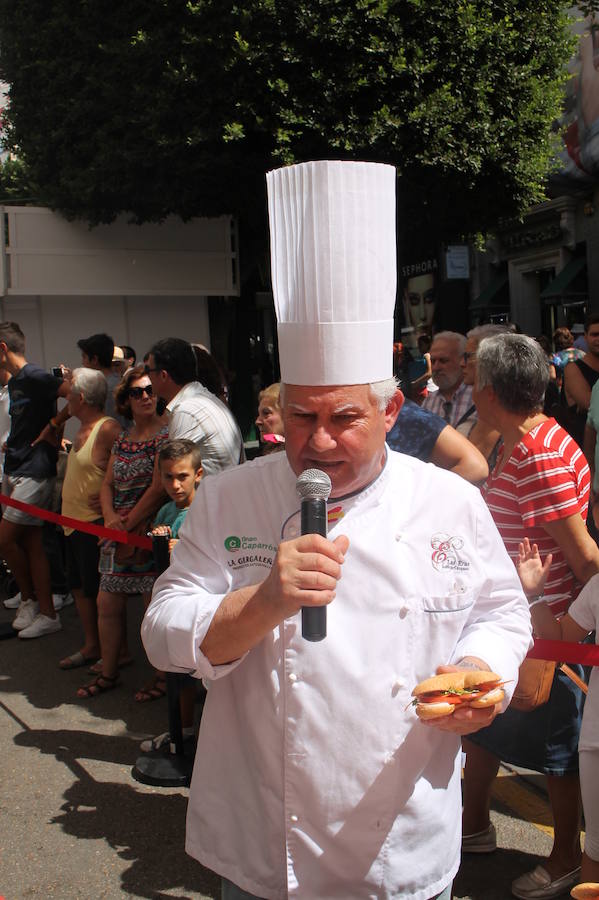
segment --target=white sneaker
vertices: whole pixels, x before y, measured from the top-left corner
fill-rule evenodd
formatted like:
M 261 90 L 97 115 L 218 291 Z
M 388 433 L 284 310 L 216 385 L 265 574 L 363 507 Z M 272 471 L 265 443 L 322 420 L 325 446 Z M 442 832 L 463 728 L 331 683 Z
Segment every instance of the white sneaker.
M 74 603 L 73 595 L 70 592 L 66 594 L 52 594 L 53 603 L 55 611 L 58 611 Z
M 62 627 L 58 615 L 53 619 L 42 614 L 38 613 L 31 624 L 27 627 L 19 631 L 19 638 L 36 638 L 59 631 Z
M 19 592 L 12 597 L 8 598 L 3 601 L 3 604 L 6 609 L 18 609 L 21 602 L 21 593 Z
M 35 618 L 39 612 L 39 603 L 31 598 L 20 603 L 17 614 L 11 625 L 14 629 L 19 631 L 31 625 Z

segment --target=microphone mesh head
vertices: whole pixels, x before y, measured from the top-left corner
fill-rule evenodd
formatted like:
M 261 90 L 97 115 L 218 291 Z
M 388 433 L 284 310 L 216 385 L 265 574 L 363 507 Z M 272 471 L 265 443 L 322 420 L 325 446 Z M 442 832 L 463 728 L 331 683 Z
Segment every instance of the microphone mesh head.
M 323 499 L 326 501 L 330 495 L 332 487 L 330 477 L 324 472 L 318 469 L 312 468 L 303 471 L 297 479 L 296 484 L 296 489 L 301 499 Z

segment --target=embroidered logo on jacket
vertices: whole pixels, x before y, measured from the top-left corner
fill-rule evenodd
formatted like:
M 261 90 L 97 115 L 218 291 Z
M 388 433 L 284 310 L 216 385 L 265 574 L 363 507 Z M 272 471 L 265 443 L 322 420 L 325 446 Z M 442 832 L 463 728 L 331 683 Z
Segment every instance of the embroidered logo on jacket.
M 460 553 L 464 546 L 464 540 L 459 536 L 451 536 L 442 532 L 434 534 L 431 538 L 431 546 L 433 550 L 431 560 L 434 569 L 438 571 L 445 571 L 452 570 L 467 571 L 470 567 L 470 562 L 462 557 Z
M 271 569 L 274 557 L 270 554 L 276 553 L 278 547 L 270 542 L 260 541 L 256 536 L 230 535 L 224 539 L 224 548 L 234 556 L 226 562 L 230 569 L 241 569 L 250 566 L 257 566 Z M 243 551 L 244 555 L 238 556 L 239 551 Z

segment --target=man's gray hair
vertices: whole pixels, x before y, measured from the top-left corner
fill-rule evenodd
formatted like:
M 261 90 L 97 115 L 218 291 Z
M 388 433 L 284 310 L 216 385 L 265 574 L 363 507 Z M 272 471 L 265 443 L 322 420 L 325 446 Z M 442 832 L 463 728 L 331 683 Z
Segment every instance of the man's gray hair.
M 377 404 L 379 410 L 384 412 L 399 388 L 397 379 L 394 376 L 382 381 L 374 382 L 369 385 L 371 396 Z
M 382 381 L 374 382 L 369 385 L 371 396 L 380 411 L 385 411 L 389 403 L 392 399 L 399 388 L 398 382 L 394 375 Z M 282 382 L 280 386 L 279 401 L 282 408 L 285 404 L 286 385 Z
M 72 386 L 75 391 L 81 394 L 83 398 L 83 402 L 100 410 L 104 410 L 107 398 L 108 386 L 105 376 L 101 371 L 92 369 L 85 367 L 79 367 L 72 372 Z
M 529 336 L 505 333 L 485 338 L 480 342 L 477 352 L 477 386 L 479 390 L 491 385 L 501 406 L 509 412 L 529 414 L 537 412 L 543 408 L 545 391 L 550 377 L 549 365 L 544 352 L 538 343 Z
M 458 355 L 461 356 L 465 350 L 466 338 L 463 334 L 451 331 L 442 331 L 434 335 L 432 340 L 431 349 L 434 345 L 440 339 L 456 343 Z
M 509 329 L 504 325 L 491 323 L 481 325 L 477 326 L 468 331 L 466 335 L 467 339 L 474 339 L 478 343 L 485 338 L 497 335 L 498 334 L 509 333 Z

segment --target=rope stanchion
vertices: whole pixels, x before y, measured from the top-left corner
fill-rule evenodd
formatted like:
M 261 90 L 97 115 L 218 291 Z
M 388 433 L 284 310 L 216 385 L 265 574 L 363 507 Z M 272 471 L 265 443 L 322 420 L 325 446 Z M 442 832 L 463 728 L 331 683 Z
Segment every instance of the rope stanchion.
M 132 769 L 132 776 L 141 783 L 160 787 L 186 787 L 190 785 L 195 752 L 188 753 L 184 745 L 180 707 L 180 694 L 183 686 L 191 680 L 188 675 L 166 672 L 169 732 L 170 737 L 169 746 L 161 750 L 148 752 L 139 757 Z M 158 573 L 163 572 L 169 565 L 168 535 L 154 535 L 153 540 L 154 558 Z

